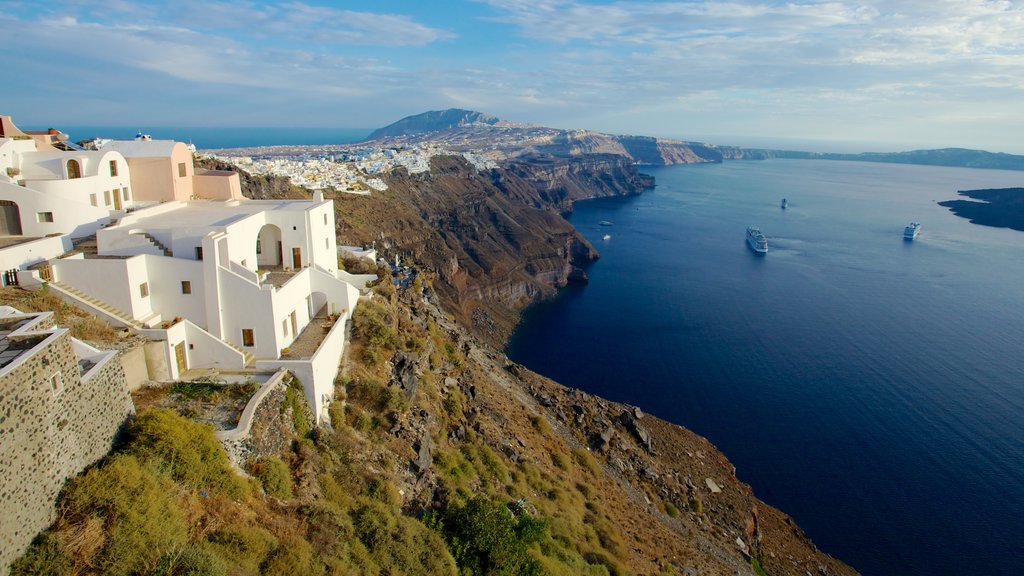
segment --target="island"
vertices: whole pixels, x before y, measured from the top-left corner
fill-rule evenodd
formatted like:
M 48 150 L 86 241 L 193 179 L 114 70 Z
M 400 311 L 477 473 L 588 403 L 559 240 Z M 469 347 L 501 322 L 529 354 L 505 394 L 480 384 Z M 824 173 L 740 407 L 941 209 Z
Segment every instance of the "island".
M 1020 231 L 1024 231 L 1024 187 L 1011 188 L 964 190 L 958 191 L 958 195 L 972 199 L 970 200 L 959 199 L 943 201 L 937 204 L 950 209 L 954 214 L 968 219 L 973 223 L 987 226 L 1009 228 Z

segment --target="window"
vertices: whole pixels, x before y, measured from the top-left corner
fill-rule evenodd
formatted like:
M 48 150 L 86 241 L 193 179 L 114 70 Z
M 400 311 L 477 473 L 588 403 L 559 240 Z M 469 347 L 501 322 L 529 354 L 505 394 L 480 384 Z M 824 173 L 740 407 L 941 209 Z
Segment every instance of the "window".
M 94 193 L 90 193 L 90 202 L 92 206 L 97 206 L 97 195 Z
M 183 294 L 191 294 L 192 292 L 191 282 L 189 281 L 181 281 L 181 289 Z
M 52 393 L 55 395 L 59 394 L 63 389 L 63 384 L 61 374 L 59 371 L 50 376 L 49 381 L 51 388 Z
M 203 249 L 200 245 L 195 248 L 196 260 L 203 260 Z
M 257 255 L 262 254 L 261 240 L 257 237 L 256 246 L 256 253 Z
M 149 292 L 148 283 L 143 282 L 145 283 L 140 284 L 139 287 L 141 297 L 145 298 L 149 296 Z
M 37 222 L 42 223 L 50 223 L 54 222 L 53 213 L 51 212 L 37 212 Z
M 116 160 L 111 160 L 109 163 L 110 171 L 110 175 L 115 178 L 118 174 L 118 169 Z
M 104 202 L 107 207 L 111 204 L 111 196 L 110 191 L 104 191 Z
M 68 179 L 76 179 L 81 177 L 81 167 L 78 161 L 73 159 L 67 161 L 66 166 Z
M 282 328 L 283 336 L 286 337 L 288 336 L 288 323 L 289 325 L 288 319 L 286 319 L 282 321 Z
M 122 189 L 122 196 L 124 201 L 128 201 L 129 199 L 129 195 L 128 188 L 126 187 Z
M 244 347 L 254 347 L 254 333 L 253 329 L 242 329 L 242 339 Z
M 182 162 L 183 163 L 178 163 L 178 176 L 184 178 L 186 175 L 186 164 Z
M 329 249 L 329 239 L 327 238 L 325 238 L 325 249 Z
M 324 224 L 327 225 L 328 223 L 328 217 L 326 213 L 323 216 L 324 220 Z

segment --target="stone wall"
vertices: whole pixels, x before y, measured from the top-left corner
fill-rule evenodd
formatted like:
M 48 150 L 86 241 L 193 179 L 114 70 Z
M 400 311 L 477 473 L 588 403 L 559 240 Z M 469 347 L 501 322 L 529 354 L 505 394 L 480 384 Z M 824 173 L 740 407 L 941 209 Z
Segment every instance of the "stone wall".
M 54 521 L 56 498 L 65 481 L 107 454 L 118 431 L 134 411 L 120 363 L 112 359 L 99 366 L 86 382 L 81 381 L 79 367 L 69 333 L 62 329 L 53 335 L 45 345 L 0 378 L 0 576 L 7 575 L 10 562 L 22 554 L 36 535 Z M 54 392 L 49 378 L 59 370 L 63 388 Z

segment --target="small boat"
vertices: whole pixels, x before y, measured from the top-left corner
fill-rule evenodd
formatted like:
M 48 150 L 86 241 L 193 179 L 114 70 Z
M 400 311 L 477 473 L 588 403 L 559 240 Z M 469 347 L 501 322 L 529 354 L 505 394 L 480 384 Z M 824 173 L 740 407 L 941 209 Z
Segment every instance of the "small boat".
M 747 228 L 746 239 L 748 244 L 756 253 L 765 254 L 768 252 L 768 245 L 767 240 L 759 228 L 751 226 Z
M 609 234 L 605 234 L 602 239 L 605 241 L 607 241 L 611 239 L 611 237 Z
M 612 222 L 605 220 L 603 220 L 598 223 L 601 226 L 612 226 L 613 224 Z
M 912 222 L 905 227 L 903 236 L 905 240 L 909 241 L 913 241 L 919 236 L 920 232 L 920 223 L 916 222 Z
M 781 202 L 781 209 L 785 210 L 788 206 L 788 202 L 786 198 L 783 198 Z

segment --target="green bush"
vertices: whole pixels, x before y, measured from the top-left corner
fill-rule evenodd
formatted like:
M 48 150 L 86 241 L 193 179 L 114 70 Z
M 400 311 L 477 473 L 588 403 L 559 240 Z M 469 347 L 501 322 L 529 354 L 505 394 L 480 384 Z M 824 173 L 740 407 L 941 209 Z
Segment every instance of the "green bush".
M 237 526 L 223 529 L 213 534 L 210 538 L 210 547 L 220 556 L 227 559 L 236 570 L 243 574 L 259 574 L 260 567 L 278 545 L 278 541 L 271 533 L 264 529 L 256 526 Z
M 482 497 L 475 497 L 463 505 L 449 507 L 443 514 L 438 524 L 448 543 L 462 574 L 469 576 L 485 575 L 500 576 L 530 576 L 542 574 L 541 564 L 528 553 L 529 546 L 545 537 L 548 527 L 547 522 L 533 519 L 519 506 L 514 511 L 504 504 Z
M 372 559 L 380 568 L 382 574 L 403 574 L 411 576 L 457 575 L 456 565 L 439 534 L 415 519 L 403 516 L 398 508 L 388 506 L 379 502 L 368 501 L 353 514 L 354 525 L 359 541 L 366 547 Z
M 10 576 L 62 576 L 70 574 L 72 568 L 70 559 L 64 551 L 59 539 L 53 532 L 45 532 L 38 536 L 23 556 L 15 561 L 10 567 Z
M 289 499 L 293 497 L 291 472 L 287 464 L 277 457 L 263 457 L 255 461 L 250 467 L 250 473 L 259 480 L 266 494 L 281 499 Z
M 306 576 L 314 574 L 313 567 L 313 554 L 309 543 L 298 537 L 290 537 L 282 540 L 280 544 L 263 565 L 260 573 L 266 576 L 296 576 L 301 575 Z
M 109 458 L 102 467 L 91 469 L 71 482 L 63 499 L 65 521 L 78 522 L 93 516 L 105 519 L 106 540 L 98 559 L 104 574 L 125 575 L 154 570 L 163 556 L 180 548 L 188 538 L 188 529 L 183 512 L 175 500 L 177 490 L 172 482 L 130 455 L 116 455 Z
M 178 554 L 171 554 L 165 555 L 153 576 L 227 576 L 229 572 L 228 563 L 214 552 L 207 547 L 189 545 Z
M 281 406 L 281 413 L 284 414 L 290 409 L 293 428 L 297 436 L 304 438 L 309 436 L 313 429 L 313 415 L 305 399 L 304 390 L 301 383 L 296 379 L 292 378 L 289 382 L 286 391 L 286 397 Z
M 143 411 L 127 428 L 128 445 L 126 451 L 144 461 L 153 462 L 170 474 L 173 479 L 197 490 L 209 490 L 225 494 L 236 499 L 248 494 L 249 485 L 232 468 L 226 452 L 214 435 L 211 425 L 194 422 L 166 408 Z

